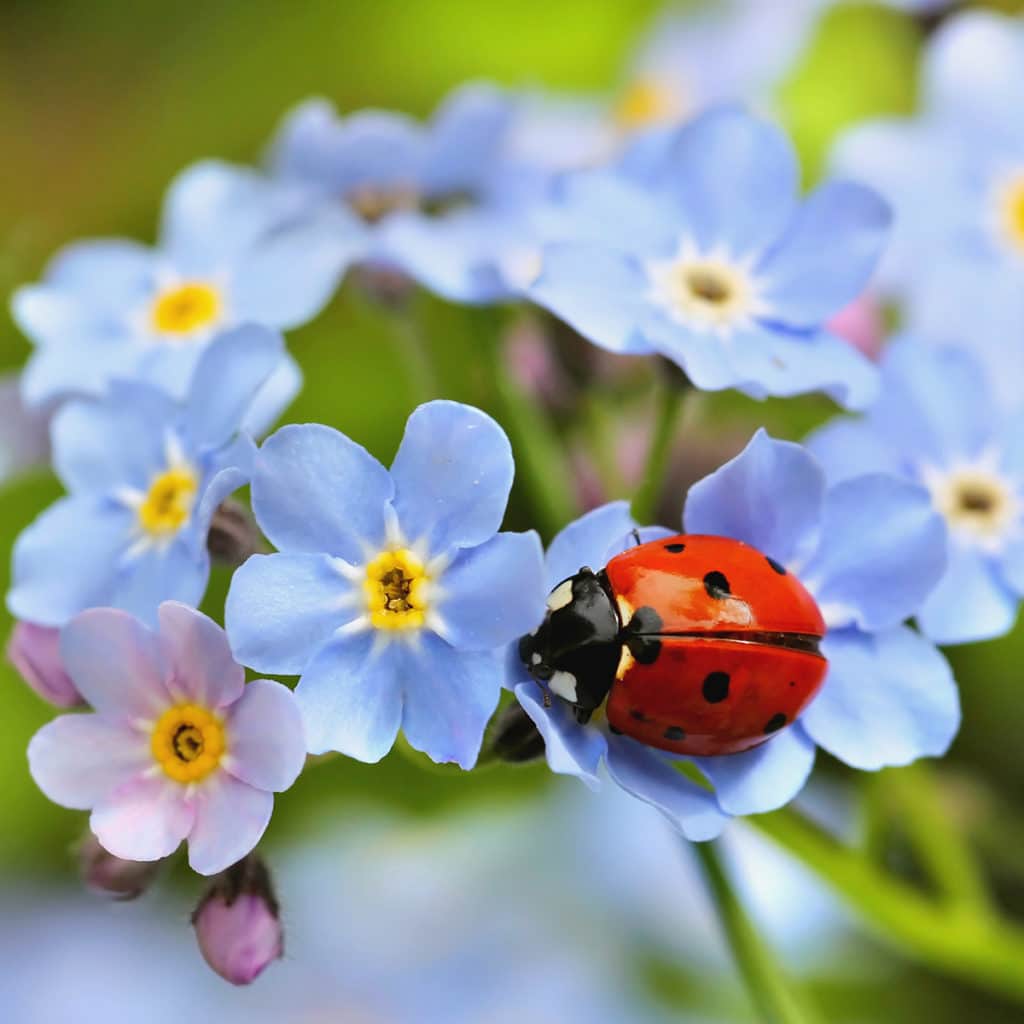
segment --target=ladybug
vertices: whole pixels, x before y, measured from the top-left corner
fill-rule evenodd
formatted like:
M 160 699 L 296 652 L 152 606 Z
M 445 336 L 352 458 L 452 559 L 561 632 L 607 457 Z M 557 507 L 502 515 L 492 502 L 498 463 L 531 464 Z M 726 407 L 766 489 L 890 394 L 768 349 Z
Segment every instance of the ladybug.
M 679 754 L 707 756 L 737 753 L 753 748 L 795 720 L 821 688 L 828 664 L 818 648 L 826 627 L 813 597 L 782 565 L 743 542 L 718 536 L 678 535 L 638 545 L 614 558 L 598 573 L 587 567 L 557 585 L 548 597 L 546 618 L 536 631 L 520 640 L 519 655 L 530 674 L 552 694 L 572 705 L 578 722 L 585 723 L 605 704 L 609 728 L 649 746 Z

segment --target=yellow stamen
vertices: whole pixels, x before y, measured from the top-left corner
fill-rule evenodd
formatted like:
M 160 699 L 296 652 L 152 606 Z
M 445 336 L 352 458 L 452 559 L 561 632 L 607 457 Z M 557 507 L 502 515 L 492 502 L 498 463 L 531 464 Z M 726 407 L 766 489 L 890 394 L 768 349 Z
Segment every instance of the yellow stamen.
M 190 519 L 198 491 L 198 481 L 192 470 L 186 467 L 177 467 L 168 470 L 155 478 L 146 497 L 138 509 L 138 519 L 143 530 L 151 535 L 168 536 L 178 532 Z
M 937 476 L 931 484 L 934 504 L 952 529 L 973 535 L 980 540 L 995 539 L 1003 535 L 1015 519 L 1019 511 L 1019 502 L 1005 482 L 995 473 L 985 468 L 966 467 L 944 476 Z
M 427 599 L 430 582 L 423 561 L 410 549 L 399 549 L 381 553 L 367 565 L 364 589 L 371 622 L 376 629 L 401 630 L 420 629 L 424 624 L 428 604 Z
M 222 303 L 218 291 L 208 284 L 200 282 L 188 282 L 170 289 L 158 295 L 154 301 L 151 313 L 152 324 L 155 330 L 162 334 L 184 336 L 210 326 L 220 318 Z
M 634 131 L 660 123 L 669 122 L 681 117 L 683 113 L 682 105 L 672 88 L 665 83 L 652 78 L 641 78 L 633 82 L 622 92 L 614 109 L 614 120 L 623 131 Z
M 181 783 L 199 782 L 211 774 L 218 766 L 226 750 L 226 739 L 223 721 L 212 712 L 198 705 L 183 704 L 167 709 L 156 723 L 151 736 L 151 751 L 154 758 L 168 777 Z
M 1007 188 L 1004 200 L 1004 211 L 1007 233 L 1012 242 L 1024 252 L 1024 176 L 1023 176 Z

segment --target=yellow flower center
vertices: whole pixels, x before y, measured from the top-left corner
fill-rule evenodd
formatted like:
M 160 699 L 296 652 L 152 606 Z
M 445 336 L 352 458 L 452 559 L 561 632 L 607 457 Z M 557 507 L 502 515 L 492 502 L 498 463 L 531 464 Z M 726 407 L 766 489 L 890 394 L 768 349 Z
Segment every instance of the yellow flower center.
M 151 737 L 151 753 L 166 775 L 180 783 L 190 783 L 202 781 L 217 768 L 226 750 L 226 739 L 223 721 L 211 711 L 193 704 L 181 704 L 165 711 L 155 725 Z
M 221 315 L 222 303 L 218 291 L 208 284 L 200 282 L 187 282 L 157 295 L 152 307 L 151 316 L 154 329 L 161 334 L 183 336 L 191 334 L 216 322 Z
M 684 112 L 683 106 L 675 92 L 668 84 L 652 78 L 641 78 L 633 82 L 623 91 L 614 107 L 613 115 L 615 122 L 621 130 L 631 132 L 660 123 L 668 122 L 681 118 Z
M 192 470 L 186 467 L 174 467 L 156 477 L 138 510 L 139 522 L 144 531 L 152 535 L 167 537 L 178 532 L 190 519 L 198 491 L 198 480 Z
M 1021 175 L 1005 188 L 1003 199 L 1003 207 L 1005 230 L 1011 242 L 1024 253 L 1024 175 Z
M 409 185 L 397 185 L 390 187 L 376 187 L 365 185 L 360 185 L 351 190 L 346 197 L 351 208 L 366 223 L 375 224 L 391 213 L 401 210 L 411 210 L 417 207 L 419 198 L 415 189 Z
M 931 488 L 936 509 L 945 517 L 950 528 L 972 535 L 979 540 L 996 540 L 1008 530 L 1019 510 L 1019 501 L 1003 480 L 987 469 L 963 468 L 934 481 Z
M 430 583 L 424 562 L 410 549 L 399 549 L 382 553 L 367 564 L 364 588 L 370 619 L 374 628 L 388 630 L 401 630 L 420 629 L 424 624 L 428 606 L 427 595 Z

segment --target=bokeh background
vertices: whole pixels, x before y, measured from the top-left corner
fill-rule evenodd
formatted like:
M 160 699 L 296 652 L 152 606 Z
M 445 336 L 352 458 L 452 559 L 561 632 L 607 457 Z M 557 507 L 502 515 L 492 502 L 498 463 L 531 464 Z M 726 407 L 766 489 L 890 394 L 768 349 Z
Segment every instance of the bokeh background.
M 48 804 L 28 778 L 24 746 L 51 713 L 4 663 L 0 670 L 0 1019 L 11 1023 L 227 1019 L 404 1024 L 408 1021 L 741 1021 L 757 1019 L 734 975 L 689 854 L 647 809 L 609 794 L 600 798 L 538 766 L 444 770 L 399 747 L 378 767 L 338 758 L 311 769 L 279 803 L 264 847 L 277 868 L 289 937 L 287 957 L 246 993 L 231 989 L 207 971 L 192 943 L 186 918 L 202 888 L 180 871 L 137 904 L 113 906 L 78 890 L 72 851 L 84 818 Z M 176 171 L 202 156 L 256 162 L 279 119 L 296 101 L 322 93 L 344 110 L 377 105 L 425 115 L 451 86 L 480 77 L 511 86 L 612 94 L 634 42 L 662 5 L 651 0 L 519 0 L 514 5 L 453 0 L 205 3 L 6 1 L 0 8 L 0 294 L 36 277 L 55 248 L 81 236 L 126 235 L 152 240 L 163 190 Z M 389 461 L 411 406 L 434 395 L 474 402 L 499 418 L 526 395 L 518 378 L 494 379 L 475 357 L 500 319 L 415 297 L 431 375 L 411 353 L 406 322 L 349 285 L 317 321 L 289 337 L 307 384 L 286 419 L 334 424 Z M 1020 1007 L 917 966 L 873 937 L 815 881 L 740 825 L 728 838 L 738 876 L 764 928 L 831 1021 L 1024 1020 Z M 944 810 L 964 823 L 1008 912 L 1024 915 L 1023 630 L 1008 639 L 953 651 L 965 709 L 963 730 L 940 770 Z M 778 106 L 814 181 L 836 129 L 863 116 L 914 109 L 917 58 L 928 26 L 904 13 L 868 4 L 843 4 L 826 14 L 777 91 Z M 643 452 L 650 383 L 645 371 L 622 361 L 592 377 L 587 391 L 550 410 L 576 478 L 567 487 L 567 507 L 626 494 Z M 665 521 L 676 521 L 685 483 L 735 452 L 758 424 L 794 439 L 828 415 L 829 403 L 812 399 L 760 403 L 727 395 L 701 397 L 685 421 L 665 508 Z M 0 490 L 0 550 L 59 492 L 50 475 L 12 474 Z M 839 828 L 857 827 L 846 774 L 822 756 L 809 800 Z M 1 312 L 0 369 L 13 372 L 25 361 L 29 346 Z M 26 443 L 9 394 L 0 390 L 0 446 Z M 913 877 L 917 870 L 895 826 L 882 851 L 894 869 Z M 542 473 L 550 464 L 520 424 L 516 455 Z M 526 492 L 516 489 L 508 526 L 524 529 L 537 521 Z M 224 575 L 211 588 L 210 607 L 223 602 Z M 877 800 L 899 789 L 869 779 Z M 566 387 L 571 391 L 574 355 L 567 353 Z M 0 636 L 11 626 L 0 610 Z

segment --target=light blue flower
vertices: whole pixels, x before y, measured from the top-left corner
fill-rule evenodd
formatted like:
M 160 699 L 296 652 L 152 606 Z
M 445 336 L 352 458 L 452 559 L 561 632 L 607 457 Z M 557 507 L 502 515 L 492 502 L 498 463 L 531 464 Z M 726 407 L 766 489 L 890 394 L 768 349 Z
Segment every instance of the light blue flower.
M 307 193 L 271 182 L 252 171 L 206 161 L 184 171 L 170 187 L 165 201 L 158 245 L 153 249 L 132 241 L 113 239 L 75 243 L 57 254 L 39 284 L 22 287 L 13 295 L 12 310 L 15 320 L 36 346 L 23 377 L 26 400 L 37 404 L 75 394 L 103 395 L 114 378 L 144 380 L 177 397 L 184 395 L 200 354 L 216 334 L 249 321 L 284 330 L 298 326 L 315 316 L 332 295 L 346 267 L 362 245 L 362 228 L 339 208 L 311 201 Z M 268 424 L 298 389 L 298 368 L 282 354 L 282 364 L 267 396 L 271 407 L 262 411 L 263 426 Z
M 238 660 L 267 673 L 302 675 L 296 692 L 306 720 L 309 749 L 316 753 L 335 750 L 372 763 L 390 751 L 400 727 L 411 745 L 439 762 L 453 761 L 468 769 L 475 763 L 484 728 L 497 703 L 502 679 L 500 648 L 532 627 L 545 593 L 540 542 L 534 533 L 498 533 L 515 471 L 510 445 L 502 429 L 481 411 L 456 403 L 436 400 L 413 411 L 390 471 L 346 436 L 321 425 L 284 426 L 262 445 L 255 462 L 252 485 L 253 507 L 258 523 L 280 553 L 254 556 L 234 575 L 227 602 L 225 623 Z
M 284 347 L 280 336 L 263 327 L 249 326 L 226 333 L 202 352 L 185 399 L 176 401 L 147 383 L 114 381 L 106 398 L 70 400 L 56 415 L 52 428 L 54 468 L 68 492 L 22 532 L 13 549 L 13 584 L 6 600 L 13 617 L 57 627 L 84 609 L 100 605 L 121 608 L 153 626 L 159 604 L 168 599 L 196 606 L 205 591 L 210 565 L 206 542 L 213 513 L 221 502 L 248 479 L 253 443 L 238 431 L 262 386 L 280 364 Z
M 828 627 L 821 649 L 829 664 L 824 686 L 800 719 L 751 751 L 726 756 L 683 758 L 647 747 L 600 724 L 579 725 L 568 704 L 554 697 L 546 708 L 540 686 L 528 676 L 511 648 L 507 663 L 517 697 L 544 737 L 549 767 L 596 785 L 601 760 L 616 783 L 657 808 L 689 839 L 705 840 L 718 833 L 729 816 L 770 811 L 791 800 L 809 777 L 818 745 L 855 768 L 874 770 L 945 752 L 959 725 L 958 694 L 949 666 L 933 645 L 901 623 L 917 611 L 945 568 L 944 528 L 924 489 L 886 474 L 862 475 L 827 488 L 824 474 L 813 456 L 796 444 L 773 440 L 761 431 L 744 452 L 690 489 L 684 513 L 684 532 L 734 537 L 768 554 L 797 576 L 815 597 Z M 620 501 L 592 511 L 565 529 L 552 543 L 547 555 L 548 583 L 551 588 L 584 565 L 599 566 L 634 543 L 628 506 Z M 677 765 L 689 759 L 713 787 L 713 794 L 680 773 Z
M 949 536 L 949 562 L 944 575 L 916 615 L 923 632 L 938 643 L 961 643 L 1005 635 L 1013 626 L 1024 587 L 1024 406 L 1008 417 L 999 410 L 980 364 L 963 350 L 943 349 L 905 338 L 888 349 L 882 367 L 882 390 L 879 400 L 862 419 L 839 418 L 813 434 L 807 442 L 832 481 L 865 472 L 894 472 L 929 489 L 935 508 L 945 517 Z
M 879 285 L 884 295 L 903 304 L 904 326 L 917 336 L 940 345 L 970 346 L 985 362 L 1000 401 L 1015 403 L 1022 397 L 1019 381 L 1024 377 L 1024 344 L 1007 343 L 1007 339 L 1024 338 L 1024 121 L 1019 114 L 1024 100 L 1024 21 L 982 12 L 968 12 L 951 19 L 933 38 L 922 67 L 922 110 L 912 118 L 868 122 L 840 136 L 833 155 L 833 166 L 877 188 L 891 203 L 896 214 L 892 245 L 880 268 Z
M 514 111 L 514 99 L 491 86 L 471 83 L 456 90 L 443 102 L 427 125 L 395 112 L 368 110 L 340 118 L 326 100 L 308 100 L 287 117 L 270 149 L 270 171 L 281 180 L 335 200 L 364 221 L 370 237 L 366 258 L 371 265 L 395 268 L 454 302 L 487 302 L 506 296 L 507 290 L 496 266 L 492 224 L 512 215 L 525 197 L 540 188 L 545 176 L 522 166 L 511 166 L 506 156 L 507 138 Z
M 778 129 L 738 109 L 722 108 L 705 114 L 624 165 L 618 182 L 591 201 L 577 240 L 555 242 L 544 249 L 542 274 L 528 293 L 536 302 L 555 313 L 595 344 L 617 353 L 659 353 L 677 363 L 699 389 L 736 388 L 757 397 L 824 390 L 845 406 L 862 407 L 873 398 L 877 375 L 873 366 L 845 342 L 827 332 L 822 325 L 860 293 L 875 265 L 888 231 L 889 210 L 872 191 L 842 181 L 825 184 L 802 203 L 798 200 L 799 169 L 792 148 Z

